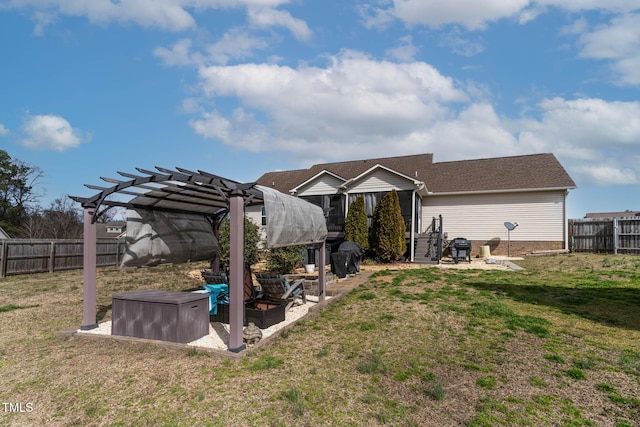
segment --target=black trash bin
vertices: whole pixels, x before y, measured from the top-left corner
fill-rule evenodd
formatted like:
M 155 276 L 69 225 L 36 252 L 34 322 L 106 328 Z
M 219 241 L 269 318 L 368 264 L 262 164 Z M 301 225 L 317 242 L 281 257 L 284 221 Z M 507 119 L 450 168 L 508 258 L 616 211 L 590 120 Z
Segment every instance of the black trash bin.
M 339 278 L 345 278 L 347 274 L 347 270 L 348 264 L 350 258 L 350 254 L 346 252 L 342 252 L 338 251 L 331 254 L 331 271 Z

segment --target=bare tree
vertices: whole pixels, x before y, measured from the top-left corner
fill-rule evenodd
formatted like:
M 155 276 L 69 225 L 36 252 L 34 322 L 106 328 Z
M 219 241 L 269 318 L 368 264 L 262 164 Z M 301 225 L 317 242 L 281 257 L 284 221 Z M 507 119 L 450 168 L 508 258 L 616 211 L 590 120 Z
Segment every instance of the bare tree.
M 19 230 L 22 222 L 28 215 L 28 211 L 41 195 L 37 190 L 38 182 L 43 176 L 42 171 L 37 167 L 29 165 L 17 159 L 12 159 L 6 151 L 0 149 L 0 224 L 5 230 L 11 234 L 16 234 Z

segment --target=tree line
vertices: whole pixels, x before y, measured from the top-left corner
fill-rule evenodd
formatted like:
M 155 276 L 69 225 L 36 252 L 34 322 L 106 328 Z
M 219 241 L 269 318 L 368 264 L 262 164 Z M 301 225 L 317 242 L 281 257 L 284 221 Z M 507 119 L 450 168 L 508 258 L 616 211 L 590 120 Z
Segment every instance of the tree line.
M 44 175 L 40 168 L 11 157 L 6 150 L 0 150 L 0 226 L 11 238 L 44 239 L 77 239 L 82 237 L 83 231 L 83 217 L 82 210 L 66 194 L 57 198 L 46 207 L 40 206 L 40 198 L 44 195 L 39 183 Z M 116 212 L 102 214 L 100 220 L 104 222 L 112 220 Z

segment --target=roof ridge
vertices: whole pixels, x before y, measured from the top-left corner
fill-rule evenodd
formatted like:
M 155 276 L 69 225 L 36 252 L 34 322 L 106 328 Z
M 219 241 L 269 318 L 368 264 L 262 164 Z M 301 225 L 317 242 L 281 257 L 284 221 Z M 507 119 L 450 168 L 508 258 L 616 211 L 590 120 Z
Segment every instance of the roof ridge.
M 449 163 L 472 162 L 485 161 L 492 160 L 515 159 L 520 158 L 540 156 L 547 155 L 555 156 L 553 153 L 548 152 L 542 153 L 529 154 L 506 156 L 494 157 L 490 157 L 470 159 L 454 160 L 438 162 L 433 162 L 434 165 L 439 165 Z

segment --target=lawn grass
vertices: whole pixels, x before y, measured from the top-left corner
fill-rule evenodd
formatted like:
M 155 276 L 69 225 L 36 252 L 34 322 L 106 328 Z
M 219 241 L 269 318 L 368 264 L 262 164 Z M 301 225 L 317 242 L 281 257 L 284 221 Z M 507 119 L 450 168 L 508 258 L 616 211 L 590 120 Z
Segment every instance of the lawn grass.
M 8 412 L 0 405 L 0 425 L 55 425 L 138 426 L 142 425 L 281 426 L 307 425 L 500 426 L 638 426 L 640 411 L 640 256 L 572 255 L 533 257 L 518 262 L 523 271 L 413 269 L 380 271 L 346 297 L 329 305 L 318 317 L 300 321 L 286 333 L 238 361 L 199 351 L 169 349 L 148 344 L 75 338 L 57 339 L 54 332 L 82 323 L 82 271 L 0 278 L 0 402 L 21 403 L 32 411 Z M 192 290 L 201 286 L 198 263 L 131 270 L 100 269 L 98 273 L 98 321 L 110 319 L 111 294 L 138 289 Z

